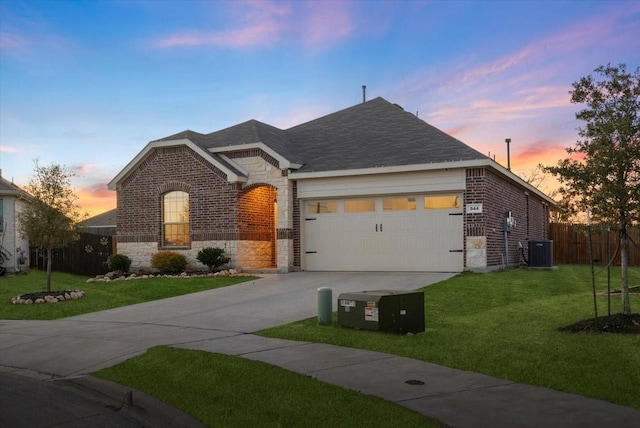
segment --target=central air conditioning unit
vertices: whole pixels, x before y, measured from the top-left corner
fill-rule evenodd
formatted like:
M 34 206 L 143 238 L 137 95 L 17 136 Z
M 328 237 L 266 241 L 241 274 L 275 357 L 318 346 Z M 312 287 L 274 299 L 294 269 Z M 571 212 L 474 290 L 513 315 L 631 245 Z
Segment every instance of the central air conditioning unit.
M 553 241 L 549 240 L 539 240 L 537 241 L 528 241 L 528 263 L 530 267 L 553 267 Z

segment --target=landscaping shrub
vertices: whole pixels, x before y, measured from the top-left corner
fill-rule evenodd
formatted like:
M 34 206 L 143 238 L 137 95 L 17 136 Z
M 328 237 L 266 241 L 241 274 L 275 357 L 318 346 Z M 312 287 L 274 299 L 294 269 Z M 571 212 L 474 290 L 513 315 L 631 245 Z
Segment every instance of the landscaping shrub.
M 162 273 L 180 273 L 185 270 L 187 263 L 186 257 L 182 254 L 171 251 L 161 251 L 153 254 L 151 261 L 151 266 L 157 269 Z
M 107 264 L 110 270 L 114 271 L 118 271 L 122 273 L 128 272 L 132 261 L 129 257 L 123 254 L 111 254 L 107 260 Z
M 207 247 L 200 250 L 197 255 L 197 260 L 204 265 L 208 266 L 210 272 L 214 272 L 220 268 L 223 265 L 229 262 L 230 258 L 223 254 L 225 253 L 224 249 L 211 247 Z

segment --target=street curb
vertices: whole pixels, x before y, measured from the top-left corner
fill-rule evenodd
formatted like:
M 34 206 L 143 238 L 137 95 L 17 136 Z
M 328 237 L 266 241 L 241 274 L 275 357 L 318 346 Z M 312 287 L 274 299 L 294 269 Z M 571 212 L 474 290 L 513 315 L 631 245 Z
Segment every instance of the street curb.
M 139 390 L 102 379 L 87 375 L 78 377 L 51 380 L 59 386 L 71 388 L 82 393 L 85 397 L 90 398 L 116 411 L 121 411 L 141 422 L 145 426 L 163 428 L 203 428 L 207 426 L 192 416 L 167 404 L 160 400 Z

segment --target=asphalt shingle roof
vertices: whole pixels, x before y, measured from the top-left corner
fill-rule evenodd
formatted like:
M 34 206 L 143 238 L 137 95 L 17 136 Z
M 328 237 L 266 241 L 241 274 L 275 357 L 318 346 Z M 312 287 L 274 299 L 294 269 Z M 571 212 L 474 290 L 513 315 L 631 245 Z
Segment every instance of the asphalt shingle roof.
M 117 209 L 113 209 L 92 217 L 85 220 L 80 223 L 80 226 L 85 227 L 104 227 L 115 226 L 116 224 Z
M 16 185 L 12 183 L 0 176 L 0 195 L 13 195 L 17 196 L 25 193 Z
M 304 157 L 304 166 L 298 171 L 321 171 L 433 163 L 481 159 L 486 159 L 484 155 L 404 110 L 380 97 L 369 101 L 297 126 L 286 130 L 287 134 L 294 143 L 295 152 Z
M 202 134 L 187 130 L 158 141 L 187 138 L 203 149 L 260 142 L 266 145 L 291 162 L 303 164 L 299 172 L 343 170 L 387 166 L 398 166 L 483 159 L 488 157 L 384 99 L 379 97 L 366 102 L 284 130 L 258 121 L 252 120 L 209 134 Z

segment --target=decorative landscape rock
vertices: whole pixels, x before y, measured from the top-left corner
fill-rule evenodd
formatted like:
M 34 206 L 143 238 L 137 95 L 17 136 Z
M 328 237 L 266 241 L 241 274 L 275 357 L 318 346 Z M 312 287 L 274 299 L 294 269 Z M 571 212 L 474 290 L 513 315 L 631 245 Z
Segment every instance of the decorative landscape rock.
M 75 300 L 84 297 L 85 292 L 78 290 L 58 290 L 49 292 L 45 291 L 35 292 L 16 296 L 11 299 L 12 304 L 34 304 L 49 303 L 53 304 L 67 300 Z
M 230 269 L 212 273 L 191 273 L 183 272 L 179 274 L 171 275 L 173 274 L 148 274 L 136 275 L 135 273 L 125 276 L 120 276 L 114 272 L 110 272 L 106 274 L 97 276 L 87 279 L 86 283 L 102 282 L 125 281 L 154 278 L 177 278 L 179 279 L 201 277 L 230 276 L 253 276 L 249 274 L 242 274 L 240 269 Z

